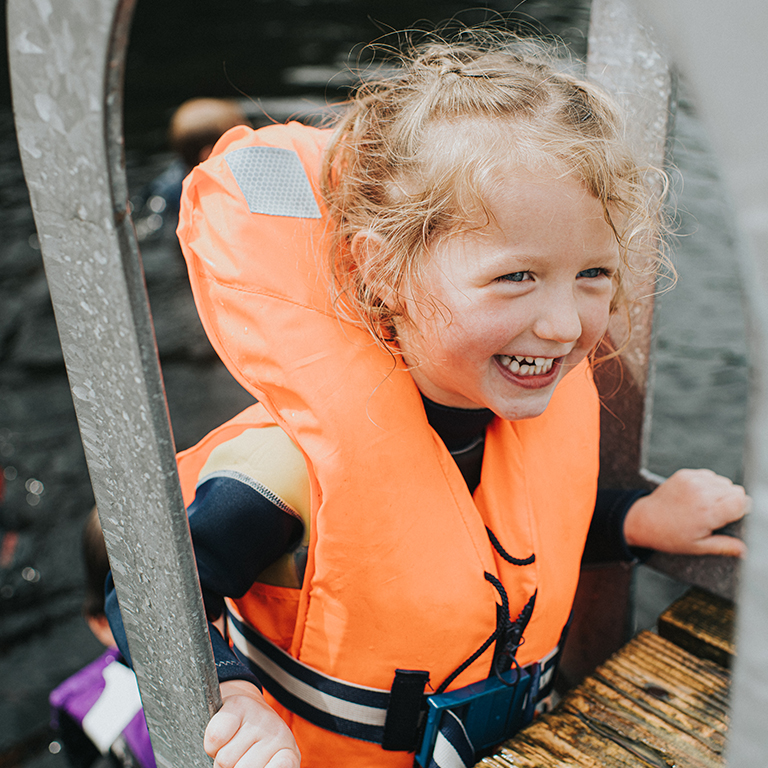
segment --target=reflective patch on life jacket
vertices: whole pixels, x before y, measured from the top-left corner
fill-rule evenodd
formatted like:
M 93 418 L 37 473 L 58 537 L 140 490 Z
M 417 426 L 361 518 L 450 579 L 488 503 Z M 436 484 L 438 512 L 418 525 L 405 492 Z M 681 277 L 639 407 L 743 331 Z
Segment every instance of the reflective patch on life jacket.
M 225 159 L 252 213 L 303 218 L 322 218 L 307 176 L 297 153 L 291 150 L 273 147 L 255 146 L 242 148 L 226 154 Z

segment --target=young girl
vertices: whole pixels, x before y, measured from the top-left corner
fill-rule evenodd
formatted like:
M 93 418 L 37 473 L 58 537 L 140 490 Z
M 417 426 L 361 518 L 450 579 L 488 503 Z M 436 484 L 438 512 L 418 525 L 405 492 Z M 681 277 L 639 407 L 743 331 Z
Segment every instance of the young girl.
M 554 69 L 540 55 L 511 52 L 509 46 L 434 44 L 418 52 L 393 79 L 363 88 L 333 133 L 296 124 L 230 131 L 187 180 L 179 232 L 201 318 L 219 355 L 259 402 L 178 458 L 209 618 L 225 616 L 234 653 L 216 629 L 211 630 L 224 704 L 206 730 L 205 749 L 222 768 L 379 767 L 434 766 L 473 765 L 476 751 L 501 740 L 526 722 L 549 691 L 585 548 L 602 559 L 633 558 L 631 547 L 739 555 L 743 544 L 711 532 L 744 514 L 744 490 L 705 470 L 679 472 L 650 495 L 624 494 L 597 501 L 599 405 L 589 363 L 613 312 L 622 308 L 630 252 L 653 248 L 660 231 L 645 174 L 632 160 L 613 106 L 597 88 Z

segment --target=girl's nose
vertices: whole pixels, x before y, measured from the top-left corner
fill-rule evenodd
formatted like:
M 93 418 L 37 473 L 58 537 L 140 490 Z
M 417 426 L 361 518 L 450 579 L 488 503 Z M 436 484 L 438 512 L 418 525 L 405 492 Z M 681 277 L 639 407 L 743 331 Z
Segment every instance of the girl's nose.
M 564 344 L 573 343 L 579 339 L 582 333 L 582 325 L 576 302 L 573 295 L 570 291 L 563 291 L 544 298 L 532 330 L 539 338 Z

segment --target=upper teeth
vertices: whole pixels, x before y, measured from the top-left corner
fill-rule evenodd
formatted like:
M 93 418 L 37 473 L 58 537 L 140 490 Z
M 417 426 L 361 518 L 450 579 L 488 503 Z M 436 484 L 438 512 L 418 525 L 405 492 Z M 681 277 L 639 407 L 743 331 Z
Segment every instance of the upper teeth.
M 549 372 L 553 366 L 554 359 L 550 358 L 536 357 L 527 357 L 500 355 L 499 358 L 502 364 L 506 367 L 513 373 L 520 375 L 537 375 Z

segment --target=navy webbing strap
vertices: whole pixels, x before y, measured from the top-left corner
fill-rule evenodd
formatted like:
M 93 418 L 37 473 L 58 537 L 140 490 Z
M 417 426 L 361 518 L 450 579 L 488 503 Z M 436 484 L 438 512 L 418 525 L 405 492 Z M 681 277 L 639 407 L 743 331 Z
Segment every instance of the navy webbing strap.
M 227 617 L 230 637 L 238 654 L 259 679 L 264 687 L 278 702 L 297 715 L 320 727 L 345 736 L 382 745 L 385 749 L 411 751 L 419 747 L 415 743 L 421 718 L 424 688 L 428 680 L 428 673 L 421 671 L 397 670 L 391 691 L 353 684 L 321 673 L 294 658 L 249 627 L 238 614 L 229 608 Z M 450 709 L 445 709 L 439 721 L 438 731 L 431 756 L 422 763 L 429 768 L 466 768 L 474 764 L 474 748 L 460 716 Z M 551 692 L 559 651 L 559 646 L 539 662 L 524 668 L 535 682 L 523 703 L 524 722 L 530 721 L 534 708 Z
M 474 756 L 475 752 L 474 748 L 459 717 L 452 711 L 448 709 L 443 712 L 437 736 L 428 768 L 469 768 L 475 764 Z
M 320 673 L 292 657 L 251 629 L 230 609 L 228 615 L 229 633 L 235 647 L 269 693 L 282 705 L 304 719 L 322 728 L 354 738 L 381 744 L 384 737 L 384 729 L 390 698 L 390 691 L 356 685 Z

